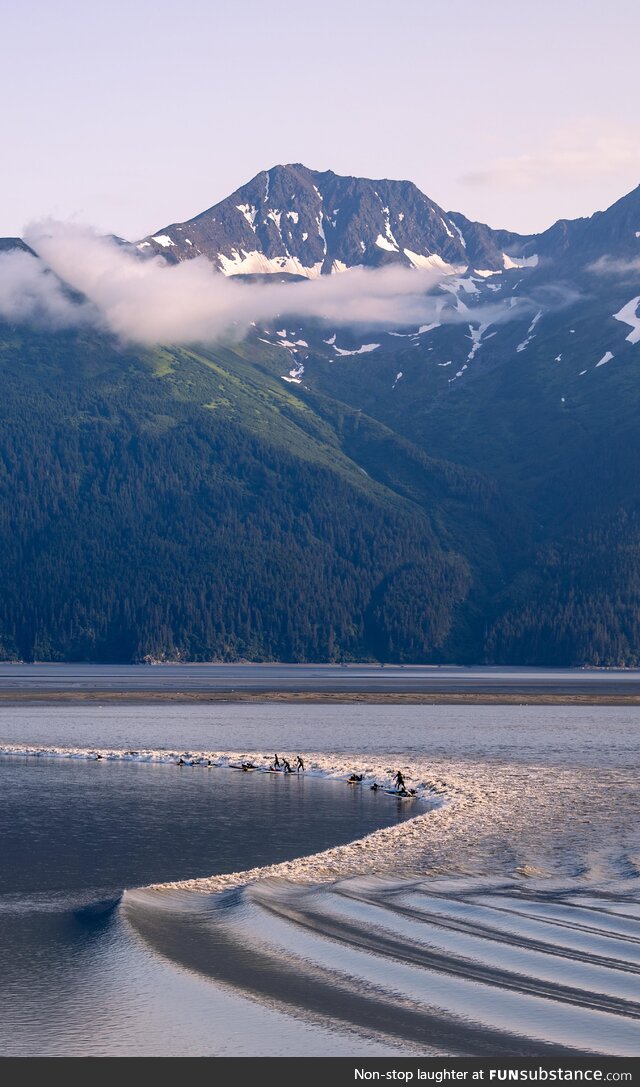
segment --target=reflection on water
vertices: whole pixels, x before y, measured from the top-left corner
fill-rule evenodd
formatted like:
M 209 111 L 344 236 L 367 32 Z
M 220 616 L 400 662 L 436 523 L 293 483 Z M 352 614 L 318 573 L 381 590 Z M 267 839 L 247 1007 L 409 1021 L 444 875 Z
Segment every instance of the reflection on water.
M 640 860 L 637 710 L 587 707 L 232 706 L 224 707 L 0 707 L 0 745 L 17 744 L 261 752 L 301 750 L 318 771 L 344 776 L 354 767 L 384 778 L 401 766 L 409 781 L 448 801 L 419 819 L 390 798 L 339 782 L 240 774 L 213 768 L 39 759 L 0 761 L 0 1054 L 278 1055 L 339 1055 L 590 1052 L 637 1055 L 640 888 Z M 144 884 L 268 865 L 305 854 L 279 878 L 210 895 L 174 888 L 151 891 Z M 388 828 L 360 843 L 315 858 L 308 855 L 386 824 Z
M 125 896 L 124 911 L 135 930 L 170 960 L 256 998 L 392 1038 L 409 1046 L 422 1046 L 424 1052 L 464 1056 L 565 1055 L 586 1052 L 614 1055 L 640 1055 L 640 942 L 637 934 L 640 894 L 637 884 L 586 890 L 576 879 L 557 884 L 484 879 L 414 880 L 373 877 L 357 877 L 324 886 L 303 887 L 281 880 L 265 880 L 244 889 L 212 896 L 177 890 L 134 891 Z
M 298 776 L 244 775 L 216 768 L 61 760 L 0 758 L 0 825 L 3 834 L 0 873 L 0 1054 L 111 1053 L 179 1054 L 216 1052 L 227 1045 L 222 1027 L 239 1001 L 195 982 L 157 959 L 132 934 L 119 909 L 122 888 L 173 878 L 208 874 L 290 858 L 359 836 L 406 817 L 399 805 L 379 803 L 375 794 Z M 283 1053 L 283 1029 L 279 1015 L 275 1042 L 265 1038 L 267 1048 Z M 217 1031 L 202 1023 L 205 1007 L 220 1025 Z M 264 1023 L 254 1011 L 256 1037 L 264 1035 Z

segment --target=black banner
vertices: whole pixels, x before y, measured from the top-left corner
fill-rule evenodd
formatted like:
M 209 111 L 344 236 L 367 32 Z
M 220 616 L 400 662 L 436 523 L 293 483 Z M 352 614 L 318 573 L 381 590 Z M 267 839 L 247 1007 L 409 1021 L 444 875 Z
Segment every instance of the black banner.
M 349 1087 L 360 1084 L 409 1084 L 413 1087 L 432 1084 L 481 1084 L 491 1087 L 506 1083 L 555 1085 L 559 1083 L 618 1084 L 640 1087 L 640 1058 L 613 1058 L 594 1055 L 572 1059 L 466 1058 L 429 1057 L 367 1058 L 305 1058 L 299 1057 L 257 1058 L 186 1057 L 60 1058 L 4 1058 L 0 1066 L 11 1083 L 22 1077 L 37 1080 L 63 1074 L 65 1085 L 76 1078 L 79 1083 L 92 1083 L 116 1076 L 119 1080 L 142 1076 L 162 1077 L 189 1074 L 190 1086 L 238 1084 L 243 1087 Z

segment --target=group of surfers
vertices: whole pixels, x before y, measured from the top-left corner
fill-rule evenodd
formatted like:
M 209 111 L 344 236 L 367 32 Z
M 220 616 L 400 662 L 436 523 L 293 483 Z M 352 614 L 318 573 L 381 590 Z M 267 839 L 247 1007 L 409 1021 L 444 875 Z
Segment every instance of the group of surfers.
M 284 755 L 281 759 L 276 752 L 273 761 L 268 769 L 289 773 L 298 773 L 305 770 L 304 762 L 300 755 L 296 755 L 296 764 L 294 769 Z M 402 772 L 398 769 L 393 782 L 396 793 L 401 796 L 415 796 L 416 790 L 407 788 Z M 347 780 L 348 784 L 360 784 L 364 778 L 364 774 L 357 774 L 353 772 Z M 244 761 L 234 768 L 249 771 L 257 769 L 252 761 Z M 374 791 L 384 787 L 374 781 L 370 787 Z M 184 765 L 185 761 L 181 756 L 177 761 L 177 765 Z M 191 765 L 205 760 L 191 759 Z M 208 765 L 211 766 L 211 760 L 207 760 Z M 102 758 L 98 754 L 96 758 Z
M 396 774 L 393 782 L 395 789 L 386 791 L 392 791 L 401 797 L 416 796 L 416 789 L 407 789 L 403 773 L 399 769 Z M 353 773 L 348 779 L 348 784 L 356 784 L 362 782 L 365 775 Z M 377 790 L 384 787 L 375 782 L 369 787 L 373 790 Z
M 285 757 L 280 758 L 275 752 L 274 759 L 269 768 L 272 770 L 279 770 L 285 773 L 291 773 L 305 771 L 304 761 L 299 754 L 296 758 L 296 764 L 294 769 Z M 256 768 L 255 763 L 248 761 L 241 762 L 241 769 L 248 771 Z

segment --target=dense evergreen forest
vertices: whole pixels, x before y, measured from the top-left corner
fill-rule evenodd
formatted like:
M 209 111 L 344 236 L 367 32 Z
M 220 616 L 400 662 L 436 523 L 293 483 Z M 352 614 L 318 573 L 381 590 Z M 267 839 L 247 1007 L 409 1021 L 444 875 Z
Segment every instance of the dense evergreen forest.
M 640 663 L 640 513 L 619 501 L 619 479 L 614 510 L 601 501 L 598 516 L 589 526 L 555 523 L 545 536 L 530 495 L 469 465 L 428 455 L 422 445 L 356 407 L 317 390 L 286 386 L 268 352 L 230 344 L 214 349 L 128 350 L 98 333 L 48 333 L 6 327 L 0 330 L 0 659 L 117 661 L 164 660 L 338 661 L 372 659 L 402 662 L 428 662 L 619 665 Z
M 0 653 L 4 659 L 133 661 L 144 659 L 239 660 L 326 660 L 366 658 L 380 654 L 402 660 L 440 659 L 455 623 L 455 610 L 468 593 L 470 576 L 465 557 L 442 548 L 426 510 L 377 484 L 342 453 L 337 438 L 331 446 L 313 437 L 313 426 L 324 434 L 327 423 L 306 418 L 290 422 L 291 397 L 274 383 L 253 398 L 249 384 L 190 354 L 131 356 L 98 338 L 74 336 L 42 337 L 13 332 L 2 351 L 4 395 L 0 409 L 0 544 L 1 548 Z M 230 384 L 223 411 L 213 402 L 222 382 Z

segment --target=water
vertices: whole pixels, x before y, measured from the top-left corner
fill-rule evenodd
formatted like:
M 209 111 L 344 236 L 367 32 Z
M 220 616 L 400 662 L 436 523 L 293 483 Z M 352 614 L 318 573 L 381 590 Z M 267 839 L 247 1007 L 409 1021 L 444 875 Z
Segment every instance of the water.
M 637 695 L 640 690 L 640 669 L 584 669 L 483 666 L 342 664 L 165 664 L 156 668 L 147 665 L 63 664 L 46 663 L 24 664 L 0 662 L 0 692 L 93 692 L 127 692 L 131 695 L 152 691 L 168 694 L 187 691 L 207 695 L 215 691 L 382 692 L 533 692 L 550 694 Z
M 283 861 L 365 835 L 376 828 L 406 817 L 396 804 L 380 804 L 371 792 L 297 775 L 246 774 L 218 768 L 51 759 L 0 758 L 0 823 L 3 843 L 0 864 L 0 895 L 51 893 L 70 896 L 75 892 L 118 894 L 126 887 L 233 871 Z
M 451 707 L 240 705 L 218 706 L 1 706 L 0 749 L 45 750 L 38 756 L 0 756 L 0 912 L 0 1052 L 4 1054 L 187 1055 L 310 1055 L 639 1053 L 640 844 L 637 778 L 640 748 L 637 711 L 601 707 Z M 305 779 L 235 772 L 213 765 L 175 765 L 177 753 L 224 763 L 228 756 L 266 758 L 276 751 L 305 756 Z M 373 779 L 386 783 L 398 767 L 424 799 L 405 804 L 365 788 Z M 346 787 L 345 778 L 354 768 L 366 775 L 364 786 Z M 248 881 L 242 872 L 258 867 L 263 878 Z M 103 760 L 86 757 L 99 747 Z

